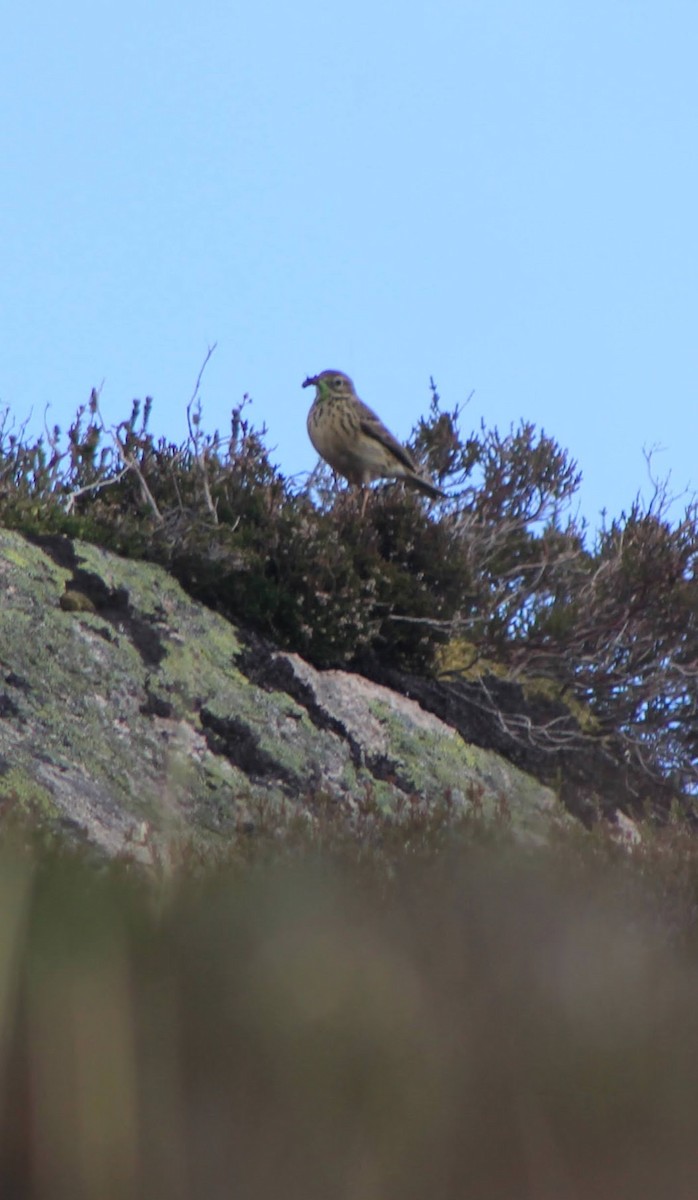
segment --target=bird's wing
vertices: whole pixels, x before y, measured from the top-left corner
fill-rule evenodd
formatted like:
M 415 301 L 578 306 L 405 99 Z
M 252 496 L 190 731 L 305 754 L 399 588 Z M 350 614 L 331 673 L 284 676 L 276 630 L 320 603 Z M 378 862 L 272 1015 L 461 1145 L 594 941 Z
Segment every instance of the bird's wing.
M 366 436 L 375 439 L 384 446 L 410 471 L 417 471 L 416 463 L 408 450 L 392 435 L 379 418 L 376 413 L 361 401 L 357 399 L 358 410 L 361 432 Z

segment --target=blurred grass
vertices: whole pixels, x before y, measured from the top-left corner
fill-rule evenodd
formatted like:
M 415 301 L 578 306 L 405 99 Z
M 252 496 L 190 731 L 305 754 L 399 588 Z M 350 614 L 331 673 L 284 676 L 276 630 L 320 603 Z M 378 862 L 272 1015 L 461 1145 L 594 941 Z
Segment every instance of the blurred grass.
M 631 1198 L 694 1198 L 698 1184 L 698 964 L 695 932 L 696 854 L 692 837 L 676 834 L 632 857 L 599 838 L 568 839 L 555 848 L 527 850 L 499 841 L 460 840 L 433 853 L 395 857 L 389 879 L 357 858 L 312 852 L 149 880 L 121 865 L 99 869 L 72 854 L 5 846 L 0 865 L 0 1196 L 49 1200 L 217 1197 L 366 1200 Z

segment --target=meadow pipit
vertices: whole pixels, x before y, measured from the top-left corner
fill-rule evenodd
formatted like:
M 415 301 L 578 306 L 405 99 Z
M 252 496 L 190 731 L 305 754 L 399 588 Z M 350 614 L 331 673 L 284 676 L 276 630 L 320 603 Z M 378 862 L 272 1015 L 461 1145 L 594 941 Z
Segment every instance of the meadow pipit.
M 444 498 L 444 493 L 421 474 L 411 453 L 389 431 L 374 412 L 357 397 L 351 378 L 337 370 L 326 370 L 316 376 L 306 378 L 302 387 L 315 385 L 316 394 L 307 419 L 308 434 L 315 449 L 333 470 L 363 490 L 369 482 L 378 478 L 398 478 L 433 499 Z M 368 498 L 366 492 L 362 509 L 362 515 Z

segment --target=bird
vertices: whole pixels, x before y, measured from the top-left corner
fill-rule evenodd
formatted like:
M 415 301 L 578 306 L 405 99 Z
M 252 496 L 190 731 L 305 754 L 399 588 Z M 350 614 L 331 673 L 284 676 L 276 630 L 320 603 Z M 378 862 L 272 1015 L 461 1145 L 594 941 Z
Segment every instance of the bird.
M 307 417 L 308 436 L 315 449 L 333 470 L 364 491 L 362 517 L 365 511 L 368 494 L 365 490 L 367 483 L 379 478 L 397 478 L 433 499 L 445 499 L 445 493 L 422 475 L 410 451 L 400 443 L 386 427 L 374 411 L 357 396 L 352 380 L 343 372 L 336 370 L 324 370 L 320 374 L 306 378 L 302 387 L 316 386 L 316 395 Z

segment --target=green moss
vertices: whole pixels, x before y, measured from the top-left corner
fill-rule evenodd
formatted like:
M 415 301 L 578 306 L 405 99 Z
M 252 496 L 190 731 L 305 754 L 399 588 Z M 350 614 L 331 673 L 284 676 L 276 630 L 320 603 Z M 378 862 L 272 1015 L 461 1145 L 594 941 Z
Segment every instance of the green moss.
M 62 610 L 67 612 L 96 613 L 96 608 L 94 602 L 84 593 L 73 590 L 68 590 L 61 596 L 59 604 Z

